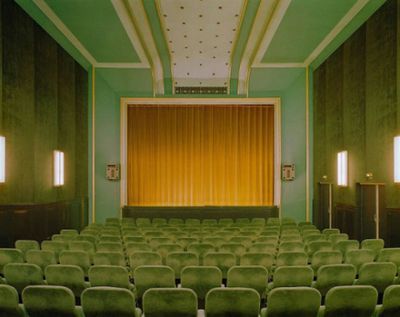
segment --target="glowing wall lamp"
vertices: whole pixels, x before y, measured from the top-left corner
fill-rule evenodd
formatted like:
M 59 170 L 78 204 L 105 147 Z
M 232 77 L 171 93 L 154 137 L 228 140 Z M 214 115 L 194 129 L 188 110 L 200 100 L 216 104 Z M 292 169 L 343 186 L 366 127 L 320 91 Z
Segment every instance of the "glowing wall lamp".
M 400 183 L 400 136 L 396 136 L 394 139 L 394 182 L 396 183 Z
M 54 151 L 54 157 L 53 155 L 54 165 L 54 186 L 60 186 L 64 185 L 64 153 L 60 151 Z
M 0 183 L 4 183 L 5 181 L 5 161 L 6 157 L 5 156 L 6 152 L 5 143 L 5 138 L 4 136 L 0 136 Z
M 347 151 L 342 151 L 337 154 L 337 182 L 339 186 L 347 186 L 348 184 L 348 155 Z

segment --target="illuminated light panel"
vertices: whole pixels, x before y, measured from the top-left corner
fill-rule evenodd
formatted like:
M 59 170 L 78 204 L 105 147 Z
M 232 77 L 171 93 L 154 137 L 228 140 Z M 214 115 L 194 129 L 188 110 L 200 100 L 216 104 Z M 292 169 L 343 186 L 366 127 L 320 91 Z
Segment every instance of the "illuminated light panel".
M 4 183 L 5 181 L 5 173 L 6 175 L 5 166 L 6 153 L 5 142 L 5 138 L 4 136 L 0 136 L 0 183 Z
M 54 186 L 60 186 L 64 185 L 64 153 L 60 151 L 54 151 Z
M 348 152 L 346 151 L 342 151 L 337 154 L 337 182 L 339 186 L 347 186 L 348 184 Z
M 394 182 L 396 183 L 400 183 L 400 136 L 396 136 L 394 139 Z

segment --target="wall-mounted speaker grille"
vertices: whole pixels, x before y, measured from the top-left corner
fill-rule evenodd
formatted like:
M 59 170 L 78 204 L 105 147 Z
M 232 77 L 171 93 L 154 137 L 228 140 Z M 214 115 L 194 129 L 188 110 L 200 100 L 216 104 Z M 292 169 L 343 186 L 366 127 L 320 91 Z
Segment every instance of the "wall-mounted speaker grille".
M 227 87 L 175 87 L 175 94 L 226 94 L 229 92 L 228 91 Z

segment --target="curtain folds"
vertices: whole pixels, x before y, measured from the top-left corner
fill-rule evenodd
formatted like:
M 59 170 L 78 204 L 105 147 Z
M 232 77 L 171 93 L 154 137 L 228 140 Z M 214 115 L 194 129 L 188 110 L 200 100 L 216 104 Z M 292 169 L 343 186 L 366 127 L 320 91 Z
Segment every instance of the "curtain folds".
M 127 176 L 128 204 L 135 206 L 267 206 L 273 205 L 274 189 L 274 113 L 273 106 L 263 105 L 133 105 L 128 108 L 128 152 Z

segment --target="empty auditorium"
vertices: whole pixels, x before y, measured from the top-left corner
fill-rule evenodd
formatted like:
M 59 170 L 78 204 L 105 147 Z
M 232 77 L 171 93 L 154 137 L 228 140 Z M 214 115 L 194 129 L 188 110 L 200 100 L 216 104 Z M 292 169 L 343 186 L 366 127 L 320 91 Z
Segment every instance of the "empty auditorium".
M 0 0 L 0 317 L 400 317 L 400 0 Z

